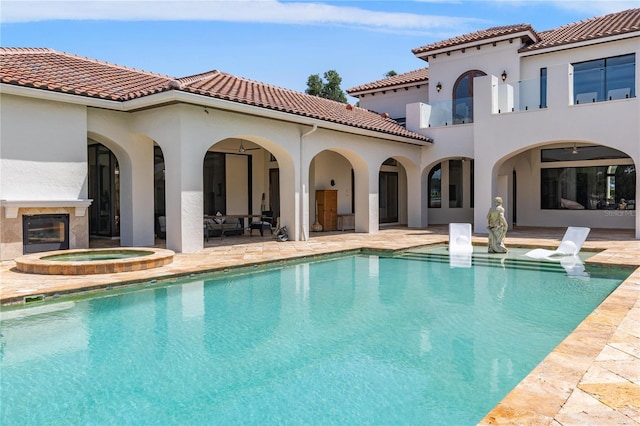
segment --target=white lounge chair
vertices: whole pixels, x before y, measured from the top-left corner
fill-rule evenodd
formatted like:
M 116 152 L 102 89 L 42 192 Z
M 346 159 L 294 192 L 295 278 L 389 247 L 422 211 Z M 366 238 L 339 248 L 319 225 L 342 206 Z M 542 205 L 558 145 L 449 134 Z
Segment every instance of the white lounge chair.
M 449 252 L 465 253 L 469 253 L 473 251 L 472 240 L 471 238 L 472 234 L 472 228 L 470 223 L 449 223 Z
M 565 256 L 561 257 L 559 261 L 560 265 L 564 268 L 567 274 L 570 278 L 574 278 L 582 280 L 588 280 L 590 276 L 586 270 L 584 264 L 577 255 L 572 256 Z
M 450 267 L 457 267 L 470 268 L 472 265 L 472 254 L 473 250 L 471 237 L 472 233 L 471 223 L 449 223 L 449 259 Z
M 524 255 L 536 259 L 541 259 L 568 256 L 577 256 L 590 231 L 590 228 L 584 227 L 568 227 L 562 240 L 559 246 L 556 250 L 541 249 L 535 249 L 528 252 Z

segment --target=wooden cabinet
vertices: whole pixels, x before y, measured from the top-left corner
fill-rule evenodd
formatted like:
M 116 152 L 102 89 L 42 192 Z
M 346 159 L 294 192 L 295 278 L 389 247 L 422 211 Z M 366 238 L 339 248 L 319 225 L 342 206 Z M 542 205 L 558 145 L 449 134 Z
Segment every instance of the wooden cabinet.
M 316 190 L 316 196 L 318 221 L 323 227 L 323 231 L 333 231 L 337 230 L 337 190 Z

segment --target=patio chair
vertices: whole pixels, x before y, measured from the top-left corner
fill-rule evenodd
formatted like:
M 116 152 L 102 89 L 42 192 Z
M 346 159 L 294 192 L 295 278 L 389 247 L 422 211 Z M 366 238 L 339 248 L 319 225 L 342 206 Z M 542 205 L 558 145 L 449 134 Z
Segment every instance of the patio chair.
M 470 223 L 449 223 L 449 251 L 457 253 L 471 253 L 473 250 L 471 235 L 472 237 L 472 227 Z
M 253 222 L 250 225 L 250 235 L 252 235 L 254 229 L 259 230 L 261 236 L 265 235 L 263 230 L 268 229 L 272 235 L 273 234 L 274 218 L 274 211 L 262 211 L 261 216 L 259 221 Z
M 543 249 L 541 248 L 532 250 L 526 253 L 526 256 L 536 259 L 541 259 L 566 256 L 577 256 L 590 231 L 590 228 L 584 227 L 568 227 L 560 244 L 556 250 Z
M 470 268 L 472 265 L 472 257 L 473 249 L 471 237 L 472 233 L 472 227 L 470 223 L 449 223 L 449 259 L 450 267 L 455 268 Z

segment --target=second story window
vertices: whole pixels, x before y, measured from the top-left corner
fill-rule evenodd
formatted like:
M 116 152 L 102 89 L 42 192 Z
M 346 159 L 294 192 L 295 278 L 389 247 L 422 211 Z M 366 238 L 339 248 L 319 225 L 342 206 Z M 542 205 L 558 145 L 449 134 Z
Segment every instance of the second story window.
M 540 95 L 539 93 L 540 101 L 540 108 L 546 108 L 547 106 L 547 68 L 541 68 L 540 71 Z
M 574 74 L 574 104 L 578 104 L 628 98 L 636 96 L 635 84 L 635 53 L 619 56 L 583 62 L 573 64 Z
M 455 83 L 453 91 L 453 124 L 458 124 L 473 123 L 473 80 L 475 77 L 487 75 L 483 72 L 478 70 L 471 70 L 461 75 Z

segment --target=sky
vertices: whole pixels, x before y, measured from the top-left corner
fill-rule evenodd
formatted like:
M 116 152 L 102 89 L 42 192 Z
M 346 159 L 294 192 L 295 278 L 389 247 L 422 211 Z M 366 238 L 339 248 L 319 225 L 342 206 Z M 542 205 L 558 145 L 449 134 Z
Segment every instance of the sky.
M 403 73 L 429 65 L 413 55 L 412 49 L 462 34 L 496 26 L 528 23 L 539 32 L 592 17 L 640 6 L 639 1 L 555 0 L 525 0 L 447 1 L 441 0 L 329 1 L 237 0 L 101 0 L 40 0 L 0 0 L 0 47 L 42 47 L 174 77 L 184 77 L 213 70 L 223 71 L 237 76 L 303 92 L 309 75 L 335 70 L 342 78 L 342 90 L 381 79 L 389 71 Z

